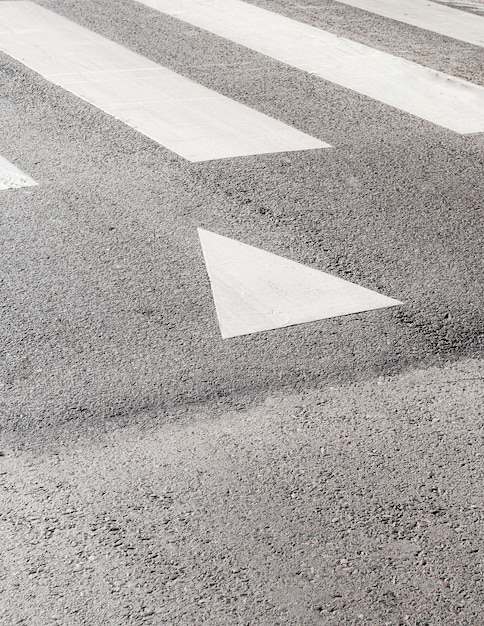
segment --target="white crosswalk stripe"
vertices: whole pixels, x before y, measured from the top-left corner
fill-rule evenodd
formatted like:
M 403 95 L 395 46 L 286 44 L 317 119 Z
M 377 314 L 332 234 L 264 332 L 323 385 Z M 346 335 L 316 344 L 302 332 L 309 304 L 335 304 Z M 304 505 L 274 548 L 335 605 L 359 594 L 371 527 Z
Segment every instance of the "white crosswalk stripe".
M 484 46 L 484 19 L 467 13 L 426 0 L 377 0 L 338 0 L 338 2 L 421 28 L 475 45 Z
M 330 145 L 202 86 L 155 63 L 60 16 L 30 2 L 0 2 L 0 49 L 41 74 L 50 81 L 64 88 L 117 118 L 190 161 L 200 161 L 266 153 L 326 148 Z
M 484 88 L 468 82 L 332 34 L 238 0 L 139 0 L 146 5 L 299 69 L 315 74 L 324 79 L 355 91 L 461 134 L 484 132 Z
M 0 190 L 14 189 L 23 187 L 34 186 L 38 184 L 14 165 L 1 156 L 0 157 Z

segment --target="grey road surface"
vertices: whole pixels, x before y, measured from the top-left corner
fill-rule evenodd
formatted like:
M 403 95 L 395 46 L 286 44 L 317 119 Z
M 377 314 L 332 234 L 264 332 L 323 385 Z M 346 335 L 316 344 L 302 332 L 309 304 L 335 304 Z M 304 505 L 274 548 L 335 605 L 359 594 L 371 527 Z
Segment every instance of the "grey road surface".
M 0 53 L 0 154 L 38 182 L 37 186 L 0 192 L 0 401 L 3 565 L 1 569 L 0 622 L 7 625 L 285 625 L 340 624 L 474 626 L 482 622 L 483 593 L 482 556 L 482 229 L 484 135 L 460 135 L 276 61 L 129 0 L 39 0 L 39 4 L 205 86 L 330 144 L 334 148 L 191 163 Z M 402 306 L 222 340 L 197 232 L 200 226 L 399 299 Z M 253 4 L 483 86 L 484 49 L 326 0 L 252 0 Z

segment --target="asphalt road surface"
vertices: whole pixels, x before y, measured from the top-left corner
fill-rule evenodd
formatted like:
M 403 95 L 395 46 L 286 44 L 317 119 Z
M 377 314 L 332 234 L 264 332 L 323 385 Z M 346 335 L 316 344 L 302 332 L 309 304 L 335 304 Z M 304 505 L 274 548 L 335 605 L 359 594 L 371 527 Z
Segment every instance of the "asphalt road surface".
M 188 79 L 331 147 L 191 161 L 27 67 L 19 56 L 0 52 L 0 157 L 18 168 L 0 191 L 0 336 L 1 519 L 0 623 L 7 625 L 248 625 L 279 626 L 333 624 L 478 626 L 482 621 L 484 590 L 482 567 L 482 393 L 484 133 L 461 134 L 131 0 L 39 0 L 35 3 Z M 236 240 L 396 299 L 401 305 L 222 339 L 197 228 Z M 253 5 L 484 88 L 484 48 L 330 0 L 250 0 Z M 478 20 L 484 19 L 469 3 L 453 3 Z M 0 0 L 0 51 L 2 46 L 2 6 L 13 3 Z

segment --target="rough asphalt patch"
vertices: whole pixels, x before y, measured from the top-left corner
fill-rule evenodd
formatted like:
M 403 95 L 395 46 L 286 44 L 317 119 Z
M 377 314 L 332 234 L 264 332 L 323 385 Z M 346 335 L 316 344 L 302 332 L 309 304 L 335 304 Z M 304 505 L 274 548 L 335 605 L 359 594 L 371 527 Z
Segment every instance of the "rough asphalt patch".
M 5 441 L 1 466 L 3 491 L 0 517 L 4 559 L 0 621 L 6 624 L 53 625 L 209 624 L 213 626 L 250 625 L 435 624 L 478 625 L 484 598 L 481 566 L 483 485 L 482 476 L 482 369 L 478 361 L 470 360 L 437 368 L 287 397 L 275 394 L 257 408 L 213 417 L 209 407 L 194 407 L 184 420 L 171 426 L 130 426 L 101 436 L 71 441 L 68 430 L 54 442 L 34 436 L 16 445 Z

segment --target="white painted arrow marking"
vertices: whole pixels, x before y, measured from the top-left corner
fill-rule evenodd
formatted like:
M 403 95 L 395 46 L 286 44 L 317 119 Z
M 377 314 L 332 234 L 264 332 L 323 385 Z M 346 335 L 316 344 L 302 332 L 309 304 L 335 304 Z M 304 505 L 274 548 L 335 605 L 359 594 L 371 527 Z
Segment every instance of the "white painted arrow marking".
M 227 338 L 339 316 L 403 304 L 396 300 L 328 274 L 243 243 L 202 229 L 198 229 L 201 244 L 211 285 L 222 337 Z
M 30 2 L 16 2 L 2 1 L 0 5 L 0 49 L 42 75 L 49 80 L 115 117 L 191 162 L 250 155 L 323 148 L 329 148 L 328 144 L 194 82 L 163 67 L 50 11 Z
M 294 67 L 314 74 L 322 78 L 461 134 L 484 132 L 484 88 L 469 82 L 380 51 L 239 0 L 138 0 L 146 5 Z
M 26 175 L 15 166 L 4 158 L 0 156 L 0 190 L 14 189 L 24 187 L 38 185 L 35 181 Z

